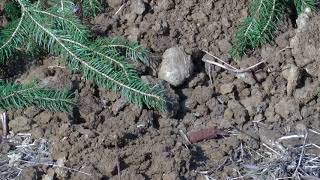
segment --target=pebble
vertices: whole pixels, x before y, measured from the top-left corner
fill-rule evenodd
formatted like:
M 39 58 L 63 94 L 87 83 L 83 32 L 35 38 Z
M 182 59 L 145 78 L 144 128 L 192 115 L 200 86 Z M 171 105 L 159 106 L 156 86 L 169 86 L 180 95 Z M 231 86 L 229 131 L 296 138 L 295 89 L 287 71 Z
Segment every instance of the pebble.
M 163 60 L 160 67 L 159 74 L 158 73 L 159 78 L 168 82 L 172 85 L 174 86 L 178 86 L 182 84 L 185 80 L 191 76 L 193 72 L 193 64 L 191 58 L 191 56 L 186 54 L 182 47 L 175 47 L 168 49 L 164 52 L 163 56 Z
M 224 119 L 229 121 L 232 120 L 232 119 L 234 115 L 233 111 L 229 108 L 227 108 L 224 113 Z

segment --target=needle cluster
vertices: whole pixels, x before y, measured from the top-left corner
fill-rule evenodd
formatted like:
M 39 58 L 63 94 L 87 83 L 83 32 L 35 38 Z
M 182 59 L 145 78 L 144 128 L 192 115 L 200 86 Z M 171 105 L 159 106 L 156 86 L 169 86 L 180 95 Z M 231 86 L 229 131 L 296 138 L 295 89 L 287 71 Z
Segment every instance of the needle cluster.
M 245 54 L 248 49 L 253 49 L 271 41 L 273 38 L 273 34 L 277 27 L 277 24 L 281 18 L 285 9 L 290 5 L 290 0 L 251 0 L 249 11 L 249 16 L 242 21 L 239 25 L 237 30 L 234 36 L 233 45 L 230 51 L 231 57 L 235 59 L 239 59 Z M 315 0 L 293 0 L 296 10 L 298 14 L 302 13 L 306 8 L 311 8 L 312 10 L 315 6 Z
M 0 63 L 3 63 L 18 54 L 33 54 L 39 49 L 53 56 L 59 56 L 65 60 L 65 65 L 75 72 L 79 72 L 88 80 L 92 81 L 100 87 L 107 88 L 120 93 L 128 100 L 139 105 L 164 110 L 166 106 L 166 101 L 164 92 L 159 86 L 152 86 L 144 82 L 139 78 L 138 74 L 130 63 L 129 59 L 135 61 L 147 62 L 148 55 L 148 51 L 139 44 L 130 42 L 122 38 L 99 38 L 95 39 L 91 37 L 87 27 L 82 24 L 79 18 L 75 15 L 80 8 L 84 16 L 92 16 L 101 11 L 101 3 L 97 0 L 82 0 L 80 5 L 70 0 L 51 0 L 47 1 L 11 0 L 6 8 L 8 16 L 11 20 L 7 26 L 0 33 Z M 14 92 L 10 101 L 6 100 L 2 108 L 11 107 L 21 107 L 20 103 L 13 103 L 22 99 L 26 96 Z M 60 101 L 57 105 L 62 107 L 52 108 L 41 99 L 32 103 L 54 110 L 66 110 L 65 105 Z M 7 84 L 2 89 L 11 89 L 13 93 L 15 90 L 20 91 L 19 86 Z M 31 98 L 42 94 L 42 90 L 27 94 Z M 59 100 L 72 97 L 59 92 L 63 94 Z M 0 101 L 8 95 L 0 93 Z M 23 103 L 25 107 L 31 103 Z M 66 104 L 71 106 L 71 103 Z M 11 86 L 15 88 L 8 88 Z

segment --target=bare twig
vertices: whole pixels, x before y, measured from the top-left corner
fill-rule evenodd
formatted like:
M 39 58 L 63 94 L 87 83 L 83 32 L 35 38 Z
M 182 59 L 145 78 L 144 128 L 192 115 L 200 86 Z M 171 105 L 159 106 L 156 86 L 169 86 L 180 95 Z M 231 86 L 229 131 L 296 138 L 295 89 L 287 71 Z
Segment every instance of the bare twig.
M 188 144 L 189 146 L 191 143 L 188 137 L 183 131 L 184 130 L 179 130 L 180 135 L 183 137 Z
M 119 140 L 118 135 L 115 136 L 116 142 L 115 140 L 116 155 L 116 162 L 118 175 L 118 179 L 121 180 L 121 176 L 120 161 L 120 155 L 118 143 L 118 138 Z
M 3 112 L 1 115 L 1 119 L 3 130 L 3 138 L 7 138 L 8 132 L 9 134 L 8 127 L 8 123 L 7 116 L 6 112 Z
M 294 173 L 293 177 L 296 177 L 298 172 L 298 170 L 300 166 L 304 155 L 306 142 L 307 140 L 308 134 L 306 131 L 305 136 L 302 148 L 301 153 L 298 164 Z
M 78 170 L 71 168 L 59 165 L 52 163 L 48 163 L 36 162 L 21 160 L 19 160 L 17 161 L 27 163 L 33 166 L 37 166 L 41 165 L 46 166 L 50 166 L 64 169 L 76 172 L 87 175 L 88 176 L 92 176 L 91 174 Z
M 216 60 L 220 62 L 218 62 L 211 60 L 206 59 L 202 59 L 204 62 L 215 65 L 222 68 L 235 73 L 242 73 L 247 72 L 255 68 L 264 63 L 265 63 L 265 61 L 261 61 L 249 67 L 244 69 L 240 69 L 236 68 L 233 66 L 229 64 L 217 57 L 213 55 L 206 51 L 203 51 L 206 53 L 216 59 Z

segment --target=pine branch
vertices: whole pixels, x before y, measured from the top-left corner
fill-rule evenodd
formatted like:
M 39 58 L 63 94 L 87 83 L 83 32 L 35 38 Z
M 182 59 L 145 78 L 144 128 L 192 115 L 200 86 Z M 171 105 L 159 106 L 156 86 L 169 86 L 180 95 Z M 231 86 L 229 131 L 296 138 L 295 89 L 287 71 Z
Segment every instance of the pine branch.
M 233 45 L 230 51 L 231 56 L 235 59 L 239 59 L 244 54 L 247 49 L 253 49 L 266 43 L 272 40 L 273 34 L 276 28 L 276 25 L 282 15 L 284 7 L 284 0 L 252 0 L 249 10 L 250 16 L 240 23 L 239 27 L 235 34 Z
M 2 63 L 7 59 L 13 55 L 17 50 L 17 47 L 21 47 L 25 41 L 24 42 L 27 32 L 26 33 L 27 29 L 26 30 L 24 22 L 25 18 L 25 13 L 22 13 L 21 17 L 19 19 L 9 23 L 5 29 L 0 32 L 0 41 L 1 39 L 0 46 L 0 63 Z
M 79 34 L 76 30 L 70 32 L 67 26 L 71 23 L 66 24 L 64 23 L 70 20 L 76 24 L 78 24 L 65 16 L 60 16 L 53 11 L 49 13 L 40 12 L 39 7 L 31 4 L 26 0 L 17 0 L 20 5 L 25 18 L 23 22 L 27 22 L 29 35 L 29 36 L 33 37 L 34 41 L 53 55 L 62 55 L 67 61 L 68 66 L 72 69 L 76 69 L 84 74 L 87 79 L 92 81 L 101 87 L 108 88 L 120 93 L 130 101 L 138 104 L 139 105 L 145 105 L 148 107 L 164 109 L 166 105 L 166 100 L 164 96 L 164 92 L 160 88 L 152 87 L 139 79 L 135 71 L 116 48 L 115 43 L 105 39 L 94 42 L 82 42 L 82 38 L 78 38 Z M 127 49 L 131 48 L 132 49 L 126 54 L 136 58 L 144 58 L 142 49 L 135 44 L 131 44 L 127 42 L 124 44 L 120 44 L 118 48 Z M 102 46 L 102 43 L 114 45 L 114 47 L 108 46 Z M 78 28 L 78 25 L 73 26 Z M 65 26 L 67 28 L 60 28 Z
M 99 43 L 103 49 L 107 50 L 109 49 L 113 49 L 113 51 L 119 51 L 123 52 L 126 57 L 129 58 L 134 61 L 138 61 L 138 60 L 146 64 L 148 63 L 148 59 L 149 51 L 145 48 L 137 43 L 131 42 L 123 38 L 119 37 L 115 38 L 111 38 L 105 39 L 100 42 Z
M 296 9 L 299 15 L 300 14 L 307 8 L 310 8 L 312 10 L 315 8 L 316 2 L 315 0 L 294 0 L 294 2 Z
M 18 19 L 21 15 L 21 11 L 19 5 L 16 1 L 10 1 L 6 3 L 4 7 L 4 13 L 6 16 L 7 17 L 12 20 Z
M 70 111 L 74 103 L 73 97 L 69 90 L 58 91 L 39 87 L 36 83 L 32 83 L 23 85 L 19 84 L 3 84 L 3 82 L 0 86 L 0 109 L 23 108 L 33 105 L 54 111 Z
M 83 14 L 86 18 L 87 17 L 95 16 L 102 11 L 102 9 L 103 9 L 101 4 L 99 0 L 82 0 L 82 6 Z

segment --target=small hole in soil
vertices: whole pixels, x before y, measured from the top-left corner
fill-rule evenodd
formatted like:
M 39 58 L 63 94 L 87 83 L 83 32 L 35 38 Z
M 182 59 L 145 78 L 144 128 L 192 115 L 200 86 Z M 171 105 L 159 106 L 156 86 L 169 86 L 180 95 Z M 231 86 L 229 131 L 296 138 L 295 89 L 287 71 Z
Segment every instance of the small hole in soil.
M 289 17 L 294 28 L 297 28 L 296 19 L 298 18 L 298 14 L 296 8 L 294 4 L 294 1 L 289 1 L 289 7 L 287 11 L 288 11 Z
M 80 114 L 79 108 L 78 107 L 74 107 L 72 112 L 72 116 L 71 114 L 70 118 L 73 124 L 78 124 L 85 123 L 85 119 L 82 118 Z
M 298 90 L 299 88 L 303 88 L 307 83 L 311 81 L 312 77 L 311 75 L 306 72 L 306 70 L 302 70 L 301 74 L 301 78 L 298 82 L 297 86 Z

